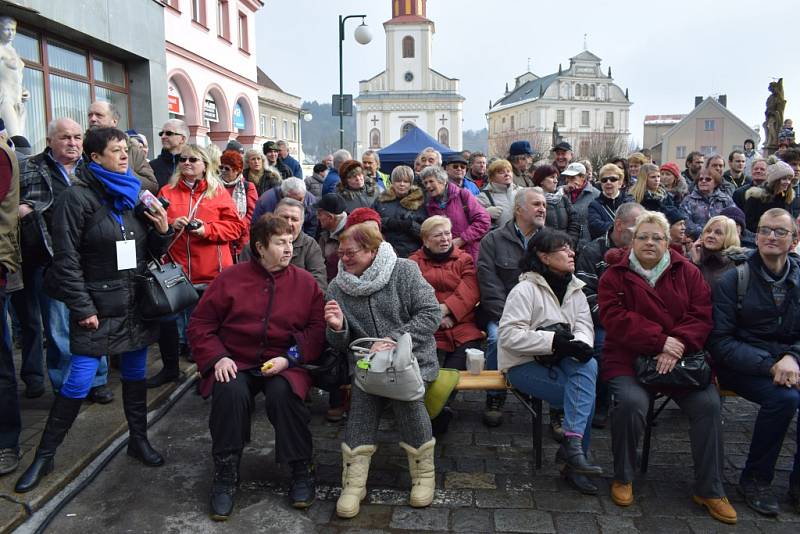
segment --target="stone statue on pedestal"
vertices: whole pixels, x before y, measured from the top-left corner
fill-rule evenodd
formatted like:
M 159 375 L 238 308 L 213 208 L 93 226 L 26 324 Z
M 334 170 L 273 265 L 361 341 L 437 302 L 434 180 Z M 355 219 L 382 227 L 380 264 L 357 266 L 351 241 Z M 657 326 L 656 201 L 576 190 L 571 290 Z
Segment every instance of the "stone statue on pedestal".
M 770 82 L 769 87 L 770 95 L 766 102 L 765 121 L 763 125 L 766 136 L 765 148 L 768 154 L 772 154 L 777 150 L 779 133 L 784 121 L 784 110 L 786 105 L 786 101 L 784 96 L 783 79 L 781 78 L 776 82 Z
M 23 79 L 24 63 L 12 45 L 13 40 L 16 35 L 17 23 L 15 19 L 7 16 L 0 16 L 0 116 L 4 121 L 9 136 L 24 135 L 25 123 L 25 103 L 30 97 L 29 93 L 23 86 Z

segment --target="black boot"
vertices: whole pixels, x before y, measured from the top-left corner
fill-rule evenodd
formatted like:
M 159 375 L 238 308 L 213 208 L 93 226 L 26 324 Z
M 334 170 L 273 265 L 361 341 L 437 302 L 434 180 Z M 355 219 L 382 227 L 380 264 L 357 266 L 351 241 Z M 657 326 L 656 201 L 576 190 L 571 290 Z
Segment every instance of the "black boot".
M 311 506 L 315 499 L 315 472 L 313 464 L 308 461 L 300 460 L 302 461 L 290 462 L 292 470 L 292 481 L 289 493 L 289 499 L 291 504 L 294 508 L 305 509 Z
M 566 468 L 570 469 L 573 473 L 581 475 L 602 475 L 602 467 L 589 464 L 582 447 L 582 439 L 577 436 L 565 436 L 563 441 L 557 453 L 556 460 L 566 464 Z
M 158 344 L 162 359 L 163 367 L 157 374 L 147 380 L 147 387 L 152 388 L 159 387 L 164 384 L 170 382 L 176 382 L 181 380 L 183 374 L 179 368 L 179 357 L 180 349 L 178 329 L 174 320 L 173 322 L 161 323 L 160 328 Z
M 584 475 L 576 473 L 566 465 L 564 465 L 561 472 L 562 476 L 570 485 L 581 493 L 587 495 L 597 495 L 599 491 L 598 487 L 591 479 Z
M 83 399 L 72 399 L 56 394 L 33 462 L 17 481 L 15 491 L 19 493 L 24 493 L 36 489 L 41 479 L 52 471 L 54 467 L 54 456 L 56 451 L 73 423 L 79 412 Z
M 139 460 L 147 466 L 161 466 L 164 462 L 163 457 L 152 448 L 147 438 L 147 420 L 146 387 L 145 380 L 131 381 L 122 380 L 123 396 L 123 406 L 129 429 L 129 438 L 127 454 Z
M 177 359 L 174 368 L 168 367 L 166 361 L 164 364 L 164 368 L 155 375 L 147 379 L 146 384 L 147 388 L 157 388 L 164 384 L 171 382 L 182 382 L 185 378 L 185 374 L 177 368 Z
M 212 519 L 218 521 L 223 521 L 227 520 L 232 511 L 234 503 L 234 496 L 238 479 L 238 470 L 240 454 L 213 454 L 214 464 L 214 477 L 210 496 L 211 514 Z

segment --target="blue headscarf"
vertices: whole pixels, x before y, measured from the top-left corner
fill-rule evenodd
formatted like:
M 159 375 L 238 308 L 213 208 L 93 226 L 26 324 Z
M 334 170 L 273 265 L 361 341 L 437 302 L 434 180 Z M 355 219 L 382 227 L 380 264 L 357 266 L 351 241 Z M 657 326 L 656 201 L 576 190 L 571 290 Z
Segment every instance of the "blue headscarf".
M 113 199 L 113 207 L 115 212 L 120 213 L 126 210 L 133 209 L 138 200 L 138 194 L 141 188 L 141 184 L 138 178 L 134 175 L 129 166 L 125 174 L 108 170 L 94 162 L 90 162 L 88 167 L 104 186 L 107 192 Z

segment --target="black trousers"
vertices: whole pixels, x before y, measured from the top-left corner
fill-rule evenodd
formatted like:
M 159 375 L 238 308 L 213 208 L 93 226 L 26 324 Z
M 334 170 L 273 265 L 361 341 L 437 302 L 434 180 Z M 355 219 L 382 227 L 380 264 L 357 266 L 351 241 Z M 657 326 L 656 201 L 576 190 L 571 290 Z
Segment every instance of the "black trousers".
M 12 350 L 7 344 L 5 339 L 8 325 L 5 314 L 0 320 L 0 448 L 10 448 L 16 451 L 19 445 L 19 438 L 21 431 L 21 416 L 17 393 L 17 385 Z M 5 288 L 0 288 L 0 310 L 5 310 L 6 297 Z
M 295 395 L 288 381 L 281 376 L 265 377 L 245 372 L 239 372 L 236 378 L 227 383 L 215 382 L 212 393 L 212 404 L 209 422 L 209 426 L 212 438 L 212 454 L 240 454 L 250 435 L 250 423 L 256 395 L 262 391 L 264 395 L 268 419 L 275 429 L 276 459 L 280 464 L 301 460 L 310 460 L 312 455 L 312 439 L 309 427 L 310 413 L 302 399 Z
M 471 348 L 480 349 L 482 344 L 482 340 L 476 340 L 472 341 L 469 341 L 460 346 L 456 347 L 454 351 L 448 352 L 437 348 L 437 355 L 441 367 L 460 370 L 466 370 L 466 350 Z

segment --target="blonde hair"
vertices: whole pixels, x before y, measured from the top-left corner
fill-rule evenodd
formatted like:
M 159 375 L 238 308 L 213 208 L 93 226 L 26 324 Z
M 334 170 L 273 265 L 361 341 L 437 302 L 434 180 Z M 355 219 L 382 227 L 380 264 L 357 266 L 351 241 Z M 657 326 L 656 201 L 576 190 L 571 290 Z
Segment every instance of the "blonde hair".
M 624 180 L 624 171 L 620 167 L 613 163 L 608 163 L 603 165 L 597 175 L 598 179 L 603 176 L 608 174 L 612 174 L 616 176 L 621 180 Z
M 205 149 L 208 155 L 210 162 L 210 167 L 214 174 L 219 174 L 219 167 L 221 163 L 221 159 L 222 153 L 221 149 L 215 144 L 211 143 Z
M 436 228 L 443 225 L 448 230 L 452 230 L 452 224 L 449 218 L 435 214 L 434 216 L 428 217 L 422 224 L 420 228 L 420 233 L 423 240 Z
M 724 215 L 716 215 L 718 216 L 711 217 L 706 224 L 705 224 L 701 233 L 701 238 L 711 227 L 711 226 L 718 223 L 722 225 L 723 235 L 722 251 L 732 247 L 737 248 L 741 246 L 738 229 L 734 220 Z
M 212 171 L 212 163 L 206 150 L 195 144 L 186 144 L 182 149 L 180 155 L 187 154 L 200 158 L 204 163 L 205 167 L 202 178 L 206 181 L 206 196 L 213 199 L 222 189 L 222 182 L 217 172 Z M 168 184 L 171 189 L 176 187 L 181 178 L 180 164 L 178 164 Z
M 644 224 L 654 224 L 660 227 L 663 232 L 665 237 L 669 240 L 670 232 L 670 226 L 667 219 L 663 213 L 654 211 L 643 211 L 636 219 L 634 226 L 633 233 L 634 237 L 638 232 L 640 226 Z
M 628 156 L 628 163 L 638 163 L 641 165 L 648 163 L 648 159 L 640 152 L 636 152 Z
M 628 191 L 634 198 L 636 202 L 640 203 L 643 201 L 644 197 L 648 190 L 647 185 L 647 176 L 654 171 L 660 174 L 659 167 L 653 164 L 643 164 L 640 169 L 638 178 L 635 184 Z
M 377 250 L 383 241 L 383 236 L 374 221 L 366 222 L 355 224 L 345 229 L 339 236 L 339 242 L 349 239 L 354 241 L 359 246 L 369 251 L 373 252 Z
M 487 172 L 490 178 L 491 179 L 496 173 L 504 171 L 511 172 L 513 171 L 511 164 L 508 160 L 500 158 L 493 161 L 488 167 Z

